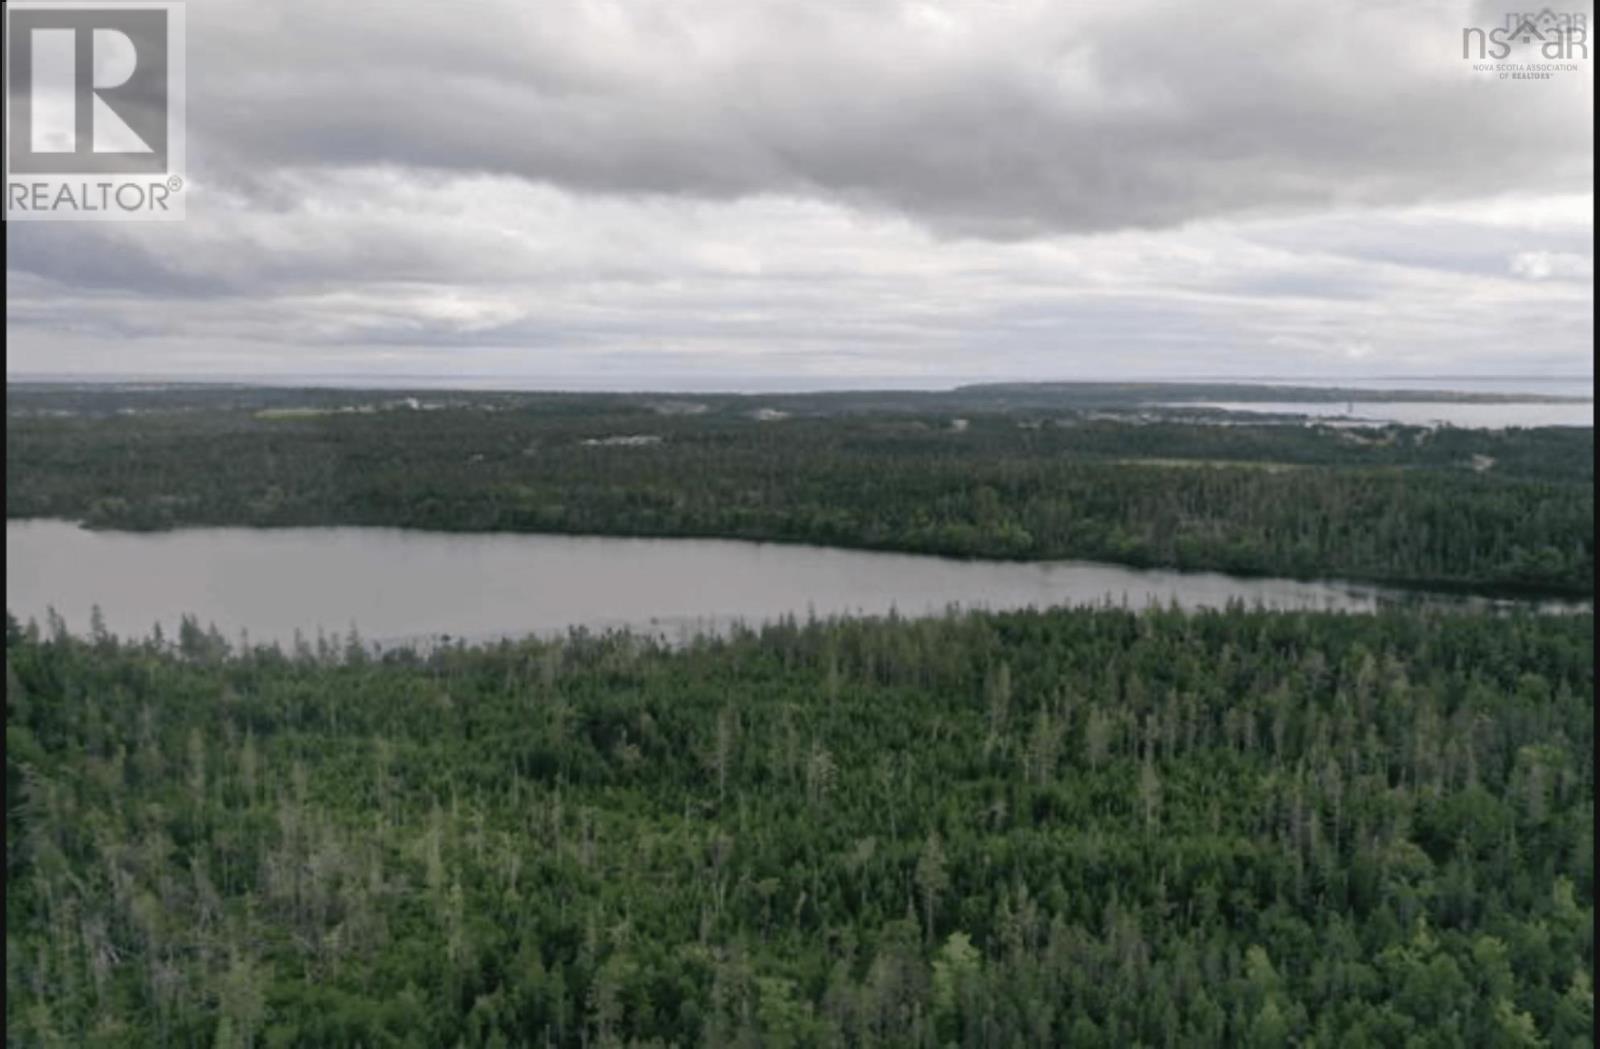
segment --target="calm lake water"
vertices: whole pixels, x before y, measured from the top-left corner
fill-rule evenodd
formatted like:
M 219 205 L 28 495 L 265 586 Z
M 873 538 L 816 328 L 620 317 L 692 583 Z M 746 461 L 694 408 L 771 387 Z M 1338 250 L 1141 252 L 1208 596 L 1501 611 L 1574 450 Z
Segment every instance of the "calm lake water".
M 1220 607 L 1235 599 L 1276 609 L 1371 610 L 1387 602 L 1420 598 L 1359 584 L 1235 578 L 1217 574 L 1146 571 L 1089 562 L 1020 563 L 961 561 L 913 555 L 735 541 L 447 533 L 348 527 L 279 529 L 214 528 L 145 533 L 88 531 L 66 521 L 29 520 L 6 523 L 6 602 L 13 615 L 41 620 L 53 607 L 75 632 L 85 631 L 96 604 L 112 633 L 145 637 L 157 621 L 171 637 L 182 614 L 190 613 L 233 639 L 246 630 L 253 641 L 291 642 L 294 635 L 343 634 L 354 624 L 365 638 L 390 644 L 447 635 L 472 639 L 564 632 L 569 626 L 628 627 L 673 639 L 742 621 L 751 625 L 784 616 L 942 612 L 949 607 L 1004 609 L 1113 602 L 1136 607 L 1175 601 L 1185 607 Z M 1438 598 L 1442 603 L 1488 605 L 1483 599 Z
M 1389 423 L 1424 426 L 1444 424 L 1463 428 L 1486 429 L 1550 426 L 1593 427 L 1593 402 L 1550 403 L 1528 402 L 1487 403 L 1422 402 L 1397 401 L 1389 402 L 1355 400 L 1352 404 L 1345 402 L 1224 402 L 1220 401 L 1166 402 L 1163 407 L 1211 408 L 1236 413 L 1290 414 L 1312 417 L 1329 422 L 1356 425 L 1381 425 Z

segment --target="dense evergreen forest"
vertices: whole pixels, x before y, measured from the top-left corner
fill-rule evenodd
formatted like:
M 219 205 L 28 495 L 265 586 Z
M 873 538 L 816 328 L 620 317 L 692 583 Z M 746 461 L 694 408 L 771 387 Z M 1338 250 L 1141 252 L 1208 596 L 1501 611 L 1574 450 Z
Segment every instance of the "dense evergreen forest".
M 70 637 L 56 624 L 7 626 L 7 1036 L 18 1046 L 1311 1046 L 1586 1046 L 1593 1043 L 1593 616 L 1271 614 L 1235 609 L 1217 614 L 1104 610 L 794 624 L 667 649 L 622 635 L 375 655 L 356 640 L 240 652 L 189 622 L 173 641 Z
M 149 390 L 15 387 L 7 392 L 7 514 L 72 518 L 103 527 L 164 528 L 187 524 L 386 525 L 439 529 L 731 537 L 1017 559 L 1083 558 L 1138 565 L 1304 577 L 1335 576 L 1414 585 L 1586 595 L 1593 591 L 1593 430 L 1576 428 L 1483 430 L 1201 423 L 1141 407 L 1149 387 L 1063 388 L 981 387 L 935 395 L 885 394 L 710 396 L 380 392 L 196 387 Z

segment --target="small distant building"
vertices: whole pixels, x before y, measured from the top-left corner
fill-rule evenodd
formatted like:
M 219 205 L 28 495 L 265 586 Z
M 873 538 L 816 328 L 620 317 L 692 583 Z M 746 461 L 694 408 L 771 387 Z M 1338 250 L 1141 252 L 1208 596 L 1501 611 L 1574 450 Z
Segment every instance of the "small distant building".
M 704 403 L 679 401 L 656 401 L 649 404 L 650 409 L 658 414 L 671 416 L 682 415 L 699 415 L 707 413 L 710 407 Z
M 656 445 L 662 443 L 662 437 L 658 435 L 638 434 L 640 435 L 616 435 L 598 438 L 583 439 L 582 444 L 588 446 L 621 447 L 632 447 Z

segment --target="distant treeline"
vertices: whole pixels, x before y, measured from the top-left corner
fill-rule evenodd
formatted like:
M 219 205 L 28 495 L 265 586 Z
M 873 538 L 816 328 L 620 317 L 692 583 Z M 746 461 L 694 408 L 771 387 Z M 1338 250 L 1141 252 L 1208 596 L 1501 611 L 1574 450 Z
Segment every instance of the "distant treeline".
M 867 390 L 746 394 L 710 393 L 572 393 L 482 389 L 367 389 L 207 383 L 79 383 L 22 381 L 7 384 L 8 414 L 71 412 L 93 416 L 154 409 L 166 411 L 244 410 L 393 403 L 410 399 L 455 405 L 472 404 L 504 410 L 613 413 L 638 409 L 641 405 L 695 405 L 713 413 L 737 414 L 768 408 L 804 415 L 1035 412 L 1055 413 L 1099 410 L 1160 412 L 1163 404 L 1175 402 L 1284 402 L 1341 404 L 1351 401 L 1485 404 L 1508 403 L 1571 403 L 1589 400 L 1588 396 L 1439 390 L 1377 389 L 1214 382 L 1160 383 L 1114 382 L 977 383 L 945 390 Z M 1575 391 L 1593 384 L 1581 379 L 1571 380 Z
M 1486 430 L 1117 423 L 1075 410 L 979 412 L 958 416 L 860 410 L 790 415 L 755 398 L 700 401 L 669 396 L 449 394 L 183 390 L 141 394 L 140 406 L 92 412 L 69 390 L 55 409 L 43 393 L 14 398 L 7 424 L 7 514 L 74 518 L 95 526 L 154 529 L 185 525 L 382 525 L 442 529 L 750 538 L 994 558 L 1084 558 L 1131 564 L 1303 577 L 1338 576 L 1406 584 L 1589 594 L 1593 588 L 1593 431 L 1586 429 Z
M 1273 614 L 1236 610 L 1220 613 L 1090 611 L 793 625 L 667 650 L 621 636 L 372 657 L 360 642 L 239 653 L 191 622 L 171 641 L 123 642 L 7 623 L 7 1040 L 24 1046 L 1110 1046 L 1580 1047 L 1592 1045 L 1594 794 L 1593 617 Z

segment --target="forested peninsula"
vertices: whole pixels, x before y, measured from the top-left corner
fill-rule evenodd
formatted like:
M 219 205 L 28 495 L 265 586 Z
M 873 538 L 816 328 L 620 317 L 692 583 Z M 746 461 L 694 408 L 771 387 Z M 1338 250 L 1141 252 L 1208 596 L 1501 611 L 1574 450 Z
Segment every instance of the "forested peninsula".
M 727 537 L 987 558 L 1098 560 L 1132 565 L 1306 578 L 1329 576 L 1422 587 L 1582 596 L 1593 594 L 1593 429 L 1486 429 L 1199 422 L 1112 397 L 1104 390 L 1070 396 L 1047 388 L 981 387 L 939 395 L 871 394 L 676 397 L 667 395 L 462 393 L 184 388 L 134 392 L 22 387 L 7 394 L 7 516 L 63 517 L 101 528 L 160 529 L 189 525 L 372 525 L 448 530 Z

